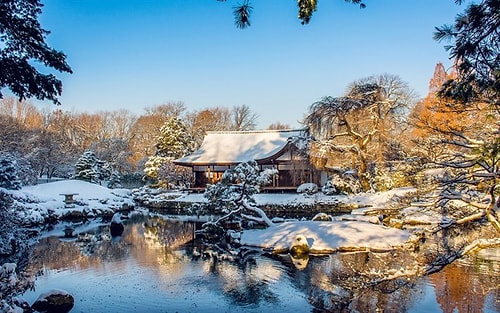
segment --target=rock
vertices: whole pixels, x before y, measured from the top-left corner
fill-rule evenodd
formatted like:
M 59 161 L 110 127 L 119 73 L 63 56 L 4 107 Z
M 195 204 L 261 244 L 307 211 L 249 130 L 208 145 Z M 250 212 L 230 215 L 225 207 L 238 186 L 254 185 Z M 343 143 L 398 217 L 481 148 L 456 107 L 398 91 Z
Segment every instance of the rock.
M 74 221 L 81 221 L 86 219 L 86 213 L 81 210 L 74 209 L 76 210 L 71 210 L 63 214 L 61 218 L 65 220 Z
M 379 216 L 370 216 L 369 218 L 369 222 L 373 224 L 381 224 L 380 220 L 381 220 Z
M 324 213 L 317 213 L 312 219 L 312 221 L 331 221 L 333 220 L 332 216 L 329 215 Z
M 70 226 L 68 226 L 63 229 L 64 233 L 64 237 L 67 238 L 69 238 L 74 237 L 73 232 L 74 232 L 74 228 Z
M 64 313 L 68 312 L 73 308 L 74 304 L 74 299 L 72 295 L 65 291 L 57 289 L 54 289 L 46 293 L 41 294 L 33 304 L 32 309 L 38 312 L 55 313 Z
M 121 219 L 121 213 L 115 213 L 112 218 L 110 226 L 110 230 L 111 236 L 121 236 L 124 230 L 124 226 Z
M 314 194 L 318 192 L 318 186 L 314 183 L 305 183 L 298 186 L 297 191 L 297 193 L 305 193 L 310 195 Z
M 291 245 L 290 250 L 290 254 L 293 258 L 300 259 L 304 256 L 308 254 L 310 249 L 309 245 L 305 236 L 301 234 L 300 234 L 295 237 L 295 238 Z
M 110 230 L 111 236 L 115 237 L 116 236 L 120 236 L 123 234 L 124 230 L 124 225 L 121 223 L 119 223 L 111 222 L 110 226 Z

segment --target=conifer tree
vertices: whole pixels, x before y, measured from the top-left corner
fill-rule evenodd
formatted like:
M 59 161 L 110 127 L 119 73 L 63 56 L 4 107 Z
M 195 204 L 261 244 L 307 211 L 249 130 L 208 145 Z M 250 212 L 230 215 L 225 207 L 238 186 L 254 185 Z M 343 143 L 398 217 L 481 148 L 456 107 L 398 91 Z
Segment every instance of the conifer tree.
M 190 185 L 187 181 L 186 168 L 171 164 L 172 160 L 185 156 L 193 152 L 195 148 L 195 140 L 189 133 L 186 125 L 179 117 L 170 117 L 160 129 L 160 134 L 157 138 L 157 142 L 155 146 L 156 152 L 154 156 L 149 157 L 146 162 L 144 171 L 145 173 L 144 180 L 149 180 L 152 184 L 167 187 L 172 187 L 178 183 L 185 185 Z
M 42 3 L 38 0 L 1 0 L 0 5 L 0 98 L 2 98 L 1 88 L 7 87 L 17 96 L 22 99 L 33 97 L 41 100 L 48 99 L 59 105 L 58 97 L 62 91 L 62 82 L 52 74 L 44 74 L 39 71 L 39 67 L 32 63 L 37 62 L 60 72 L 73 72 L 66 62 L 66 56 L 61 52 L 49 47 L 45 40 L 49 32 L 41 27 L 37 17 L 41 14 Z
M 8 189 L 15 190 L 21 189 L 21 181 L 17 174 L 18 169 L 17 168 L 17 164 L 16 160 L 11 157 L 7 155 L 0 155 L 0 187 Z

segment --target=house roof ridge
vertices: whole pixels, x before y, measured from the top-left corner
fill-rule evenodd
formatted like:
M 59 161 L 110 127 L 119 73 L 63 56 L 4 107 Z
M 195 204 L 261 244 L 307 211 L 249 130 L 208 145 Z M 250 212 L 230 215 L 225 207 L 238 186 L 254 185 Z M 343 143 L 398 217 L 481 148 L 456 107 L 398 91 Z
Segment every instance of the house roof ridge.
M 304 128 L 300 128 L 296 129 L 290 129 L 270 130 L 254 130 L 240 131 L 232 130 L 212 131 L 207 131 L 207 134 L 241 134 L 262 133 L 277 133 L 298 132 L 305 131 L 308 129 Z

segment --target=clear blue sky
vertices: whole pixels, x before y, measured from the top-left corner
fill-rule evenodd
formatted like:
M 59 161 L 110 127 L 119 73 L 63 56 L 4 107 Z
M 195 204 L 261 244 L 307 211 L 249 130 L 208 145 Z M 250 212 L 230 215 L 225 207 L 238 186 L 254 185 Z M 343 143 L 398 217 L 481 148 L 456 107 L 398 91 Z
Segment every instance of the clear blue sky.
M 435 42 L 432 37 L 435 26 L 453 23 L 456 14 L 463 11 L 464 6 L 456 6 L 453 0 L 366 0 L 367 8 L 362 10 L 341 0 L 321 0 L 309 25 L 301 25 L 297 17 L 296 0 L 253 0 L 252 26 L 244 30 L 237 29 L 233 23 L 232 7 L 242 1 L 189 0 L 41 0 L 45 4 L 40 20 L 44 28 L 52 31 L 47 40 L 49 45 L 66 53 L 74 74 L 59 74 L 64 86 L 61 109 L 92 112 L 125 108 L 140 115 L 145 107 L 172 101 L 183 101 L 190 111 L 216 106 L 230 107 L 245 104 L 259 115 L 258 128 L 266 128 L 271 123 L 278 121 L 296 127 L 312 103 L 327 95 L 341 96 L 349 82 L 375 74 L 388 73 L 398 75 L 420 95 L 425 96 L 436 62 L 443 62 L 447 68 L 452 64 L 442 43 Z

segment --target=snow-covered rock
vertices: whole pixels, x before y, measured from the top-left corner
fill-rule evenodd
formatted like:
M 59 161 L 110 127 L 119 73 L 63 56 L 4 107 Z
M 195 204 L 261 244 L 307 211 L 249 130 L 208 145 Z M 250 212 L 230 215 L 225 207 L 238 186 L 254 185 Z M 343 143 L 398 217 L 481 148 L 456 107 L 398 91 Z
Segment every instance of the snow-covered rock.
M 41 294 L 33 304 L 32 307 L 35 311 L 51 313 L 52 312 L 59 312 L 57 313 L 69 312 L 73 308 L 74 304 L 74 297 L 66 291 L 58 289 L 53 289 L 46 293 Z
M 302 234 L 298 234 L 292 242 L 289 249 L 290 250 L 290 254 L 294 256 L 299 256 L 304 255 L 309 253 L 310 249 L 309 244 L 306 237 Z
M 314 194 L 318 192 L 318 186 L 314 183 L 305 183 L 300 185 L 299 185 L 297 189 L 297 193 L 298 193 Z

